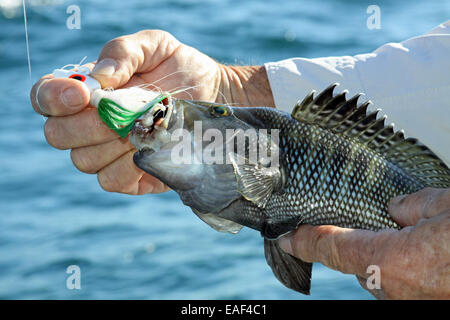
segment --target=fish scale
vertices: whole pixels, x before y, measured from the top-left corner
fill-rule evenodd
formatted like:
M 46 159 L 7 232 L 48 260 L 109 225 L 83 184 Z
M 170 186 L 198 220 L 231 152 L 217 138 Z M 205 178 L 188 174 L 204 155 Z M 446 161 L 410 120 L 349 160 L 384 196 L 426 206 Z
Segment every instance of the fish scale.
M 412 179 L 403 172 L 389 165 L 372 151 L 352 141 L 347 140 L 317 127 L 313 128 L 300 122 L 293 122 L 290 118 L 279 116 L 274 119 L 271 110 L 261 110 L 257 117 L 272 122 L 272 128 L 280 129 L 280 154 L 284 155 L 281 160 L 281 165 L 288 174 L 287 183 L 282 191 L 283 195 L 274 194 L 264 209 L 267 216 L 274 220 L 283 219 L 284 215 L 291 216 L 302 216 L 302 223 L 317 225 L 331 224 L 343 227 L 376 230 L 387 228 L 400 228 L 392 219 L 387 212 L 387 203 L 395 196 L 414 192 L 424 187 L 421 183 Z M 250 206 L 248 215 L 251 216 L 258 207 Z
M 278 141 L 267 144 L 267 151 L 274 155 L 274 144 L 278 147 L 278 166 L 266 161 L 267 157 L 256 163 L 251 161 L 251 150 L 258 150 L 249 137 L 245 142 L 236 140 L 232 143 L 236 150 L 225 154 L 230 163 L 222 164 L 180 165 L 173 162 L 164 146 L 161 152 L 148 150 L 152 145 L 152 140 L 138 135 L 144 130 L 135 129 L 135 141 L 145 143 L 134 145 L 140 150 L 133 158 L 138 167 L 162 181 L 178 193 L 184 204 L 190 207 L 199 218 L 218 231 L 237 233 L 244 226 L 260 231 L 264 239 L 265 257 L 275 276 L 286 286 L 301 293 L 309 294 L 310 288 L 312 265 L 290 255 L 281 250 L 276 239 L 303 224 L 328 225 L 377 231 L 388 228 L 401 228 L 388 214 L 388 204 L 395 196 L 413 193 L 425 187 L 450 188 L 450 169 L 434 153 L 416 139 L 406 138 L 401 130 L 394 131 L 393 125 L 385 125 L 386 117 L 379 117 L 380 110 L 368 112 L 369 102 L 358 104 L 359 95 L 346 99 L 345 92 L 334 95 L 334 84 L 314 97 L 314 91 L 295 105 L 291 115 L 273 108 L 261 107 L 237 107 L 197 101 L 174 100 L 176 119 L 171 119 L 171 123 L 182 123 L 191 136 L 194 121 L 201 121 L 203 133 L 210 129 L 215 129 L 223 133 L 230 129 L 243 131 L 249 129 L 259 130 L 258 137 L 264 141 L 278 136 Z M 204 140 L 201 144 L 206 146 L 210 143 Z M 239 154 L 238 148 L 243 149 L 244 153 Z

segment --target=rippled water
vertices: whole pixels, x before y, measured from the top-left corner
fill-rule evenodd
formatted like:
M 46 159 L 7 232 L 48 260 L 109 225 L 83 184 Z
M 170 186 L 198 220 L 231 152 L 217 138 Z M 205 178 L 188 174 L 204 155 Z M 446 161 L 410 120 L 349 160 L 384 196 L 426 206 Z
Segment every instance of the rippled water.
M 21 0 L 0 0 L 0 114 L 1 118 L 0 141 L 0 298 L 25 299 L 197 299 L 366 299 L 372 297 L 358 286 L 355 277 L 332 271 L 318 264 L 314 267 L 311 296 L 307 297 L 286 289 L 274 278 L 264 259 L 262 241 L 258 232 L 247 229 L 235 236 L 216 232 L 200 221 L 180 201 L 174 192 L 136 197 L 103 192 L 97 183 L 96 177 L 80 173 L 72 166 L 68 151 L 54 150 L 46 144 L 42 131 L 44 120 L 32 111 L 28 98 L 30 86 L 27 68 Z M 366 8 L 374 2 L 349 0 L 297 1 L 180 0 L 78 1 L 36 0 L 28 2 L 28 17 L 33 80 L 65 64 L 76 63 L 84 56 L 94 60 L 105 42 L 115 37 L 148 28 L 155 28 L 167 30 L 186 43 L 224 63 L 255 64 L 296 56 L 311 57 L 334 55 L 350 55 L 371 51 L 386 42 L 399 41 L 425 32 L 450 17 L 449 1 L 376 1 L 381 9 L 381 30 L 366 29 Z M 67 290 L 66 285 L 66 267 L 73 264 L 80 265 L 82 290 Z M 66 7 L 76 3 L 81 9 L 81 30 L 67 30 L 66 25 Z

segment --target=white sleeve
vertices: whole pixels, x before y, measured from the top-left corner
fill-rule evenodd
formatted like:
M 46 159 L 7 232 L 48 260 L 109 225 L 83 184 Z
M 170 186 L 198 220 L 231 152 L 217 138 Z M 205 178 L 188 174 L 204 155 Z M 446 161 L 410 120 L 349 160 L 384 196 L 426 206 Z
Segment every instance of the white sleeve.
M 388 117 L 387 122 L 394 122 L 396 130 L 403 129 L 406 136 L 415 137 L 425 144 L 450 166 L 450 20 L 424 35 L 412 38 L 400 43 L 388 43 L 371 53 L 352 56 L 318 58 L 314 59 L 294 58 L 265 64 L 276 107 L 289 113 L 295 103 L 300 100 L 313 89 L 319 91 L 336 82 L 340 83 L 339 91 L 347 89 L 350 96 L 364 92 L 364 98 L 373 102 L 372 109 L 380 108 Z

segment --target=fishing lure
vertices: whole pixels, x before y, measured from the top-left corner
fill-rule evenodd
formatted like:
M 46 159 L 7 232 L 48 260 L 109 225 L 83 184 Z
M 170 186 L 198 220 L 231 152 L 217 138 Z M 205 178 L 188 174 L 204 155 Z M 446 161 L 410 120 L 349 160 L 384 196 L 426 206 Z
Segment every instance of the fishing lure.
M 109 89 L 102 89 L 100 84 L 95 78 L 91 77 L 89 68 L 77 65 L 67 65 L 60 69 L 55 69 L 52 74 L 56 78 L 67 78 L 77 80 L 83 82 L 87 87 L 91 93 L 90 104 L 97 108 L 99 116 L 105 124 L 123 138 L 127 137 L 133 126 L 136 119 L 140 118 L 144 114 L 170 96 L 172 95 L 167 92 L 158 92 L 138 87 L 133 87 L 115 90 Z M 68 70 L 67 67 L 73 67 Z

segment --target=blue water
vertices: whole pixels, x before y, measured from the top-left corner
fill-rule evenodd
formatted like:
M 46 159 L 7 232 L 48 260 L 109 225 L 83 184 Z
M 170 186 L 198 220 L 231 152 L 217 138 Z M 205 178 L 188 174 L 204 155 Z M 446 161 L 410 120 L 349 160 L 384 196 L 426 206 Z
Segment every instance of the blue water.
M 21 0 L 0 1 L 0 169 L 0 298 L 19 299 L 315 299 L 371 299 L 370 295 L 360 288 L 354 277 L 333 271 L 318 264 L 314 266 L 311 296 L 306 297 L 283 287 L 272 274 L 264 259 L 262 241 L 258 232 L 247 229 L 235 236 L 216 232 L 203 223 L 183 205 L 174 192 L 137 197 L 103 192 L 94 176 L 80 173 L 71 164 L 69 151 L 54 150 L 46 144 L 42 131 L 44 119 L 33 112 L 28 98 L 30 83 L 26 62 L 26 51 Z M 350 55 L 368 52 L 387 42 L 398 41 L 423 33 L 450 17 L 450 1 L 376 1 L 381 9 L 381 30 L 366 29 L 367 8 L 373 1 L 339 0 L 306 1 L 178 0 L 79 1 L 35 0 L 28 2 L 28 17 L 33 81 L 57 67 L 78 62 L 87 55 L 89 60 L 95 60 L 103 45 L 112 38 L 144 29 L 158 28 L 169 31 L 182 41 L 224 63 L 241 64 L 257 64 L 295 56 L 312 57 L 335 55 Z M 66 7 L 76 3 L 81 9 L 81 30 L 67 30 L 66 25 Z M 67 290 L 66 285 L 66 267 L 74 264 L 81 268 L 81 290 Z

